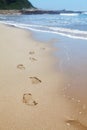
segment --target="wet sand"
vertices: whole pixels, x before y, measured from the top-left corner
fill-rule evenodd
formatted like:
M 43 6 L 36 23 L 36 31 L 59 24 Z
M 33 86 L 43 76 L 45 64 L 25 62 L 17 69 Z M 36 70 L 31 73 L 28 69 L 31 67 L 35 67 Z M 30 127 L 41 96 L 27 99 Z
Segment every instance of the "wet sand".
M 77 118 L 77 122 L 79 121 L 80 123 L 76 123 L 78 124 L 83 123 L 81 124 L 85 124 L 85 126 L 87 126 L 87 78 L 86 80 L 87 75 L 87 71 L 86 67 L 87 63 L 87 41 L 85 40 L 72 39 L 61 37 L 60 38 L 61 40 L 62 41 L 55 45 L 55 46 L 59 48 L 59 52 L 58 50 L 57 55 L 59 59 L 59 65 L 57 66 L 58 72 L 61 72 L 64 76 L 64 81 L 62 93 L 66 95 L 65 96 L 73 108 L 74 108 L 73 115 L 77 115 L 76 120 Z M 70 124 L 74 124 L 74 123 L 73 119 L 71 122 L 73 122 Z M 80 129 L 79 127 L 78 129 Z
M 55 49 L 51 45 L 36 41 L 32 39 L 32 34 L 29 32 L 19 29 L 16 28 L 3 25 L 0 25 L 0 30 L 1 34 L 0 41 L 0 129 L 3 130 L 59 130 L 86 130 L 87 128 L 87 119 L 85 115 L 81 114 L 79 110 L 75 110 L 79 108 L 77 104 L 71 102 L 71 100 L 68 100 L 62 91 L 64 89 L 65 79 L 64 75 L 63 75 L 55 69 L 56 59 L 56 57 L 54 57 L 53 53 Z M 80 120 L 84 118 L 85 116 L 84 120 Z

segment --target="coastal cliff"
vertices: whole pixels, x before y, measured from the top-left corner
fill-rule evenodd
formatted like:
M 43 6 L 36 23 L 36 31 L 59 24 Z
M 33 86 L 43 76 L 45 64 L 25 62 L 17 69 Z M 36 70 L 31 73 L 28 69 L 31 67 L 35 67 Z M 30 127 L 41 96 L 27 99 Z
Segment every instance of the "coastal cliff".
M 80 11 L 74 11 L 64 10 L 66 9 L 62 10 L 42 10 L 35 7 L 27 0 L 0 0 L 0 14 L 25 14 L 27 15 L 31 14 L 29 15 L 34 14 L 53 14 L 68 13 L 83 13 Z
M 32 4 L 27 0 L 0 0 L 0 10 L 12 10 L 17 9 L 18 10 L 23 9 L 27 9 L 34 8 Z

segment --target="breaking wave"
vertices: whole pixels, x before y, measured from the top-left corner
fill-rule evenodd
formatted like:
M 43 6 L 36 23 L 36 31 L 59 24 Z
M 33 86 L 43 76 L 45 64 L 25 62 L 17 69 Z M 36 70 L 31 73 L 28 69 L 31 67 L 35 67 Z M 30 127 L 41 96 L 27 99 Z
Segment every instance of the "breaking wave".
M 60 27 L 54 27 L 48 26 L 38 25 L 28 24 L 24 24 L 12 22 L 7 21 L 7 22 L 2 21 L 1 23 L 2 23 L 13 26 L 20 28 L 26 29 L 29 30 L 42 32 L 49 33 L 57 34 L 71 38 L 80 39 L 87 40 L 87 31 L 83 31 L 75 29 L 71 29 Z
M 80 14 L 78 13 L 60 13 L 60 15 L 67 16 L 78 16 Z

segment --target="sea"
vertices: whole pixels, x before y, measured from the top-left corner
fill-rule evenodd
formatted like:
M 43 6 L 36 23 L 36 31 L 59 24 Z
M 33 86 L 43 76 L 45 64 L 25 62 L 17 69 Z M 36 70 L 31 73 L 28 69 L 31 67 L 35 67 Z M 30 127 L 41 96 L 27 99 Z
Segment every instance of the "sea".
M 87 12 L 83 12 L 85 13 L 70 13 L 50 14 L 44 14 L 38 15 L 40 14 L 34 15 L 0 15 L 0 23 L 1 23 L 24 29 L 26 30 L 30 30 L 34 33 L 35 33 L 36 38 L 40 40 L 46 40 L 50 41 L 50 39 L 55 39 L 52 41 L 55 41 L 54 45 L 57 49 L 54 54 L 57 58 L 58 60 L 55 66 L 56 72 L 57 70 L 59 74 L 63 75 L 64 82 L 62 83 L 63 85 L 65 95 L 71 99 L 76 102 L 77 101 L 82 102 L 82 103 L 87 105 Z
M 0 22 L 5 24 L 12 25 L 16 27 L 17 27 L 30 30 L 38 32 L 43 32 L 51 34 L 56 34 L 71 38 L 78 39 L 80 39 L 87 40 L 87 12 L 85 12 L 81 14 L 77 13 L 73 13 L 69 14 L 69 13 L 51 14 L 33 15 L 0 15 Z

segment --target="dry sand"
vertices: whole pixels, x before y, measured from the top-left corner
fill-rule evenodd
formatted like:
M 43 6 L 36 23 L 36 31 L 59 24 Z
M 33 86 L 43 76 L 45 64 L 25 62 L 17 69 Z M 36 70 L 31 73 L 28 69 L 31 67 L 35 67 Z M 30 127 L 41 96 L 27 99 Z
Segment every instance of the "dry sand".
M 66 98 L 62 95 L 61 91 L 63 84 L 63 76 L 60 74 L 55 70 L 55 66 L 56 60 L 52 54 L 54 49 L 48 44 L 41 43 L 32 39 L 32 35 L 28 32 L 20 29 L 3 25 L 0 25 L 0 79 L 0 130 L 87 130 L 87 128 L 84 123 L 85 122 L 80 122 L 78 119 L 78 113 L 77 116 L 73 108 Z

